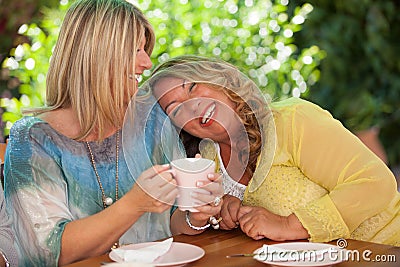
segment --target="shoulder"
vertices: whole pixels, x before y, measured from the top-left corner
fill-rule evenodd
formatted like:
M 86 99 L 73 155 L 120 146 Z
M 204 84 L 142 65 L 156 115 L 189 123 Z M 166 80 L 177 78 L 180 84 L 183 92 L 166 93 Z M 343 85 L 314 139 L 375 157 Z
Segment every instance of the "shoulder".
M 10 130 L 10 141 L 27 141 L 27 139 L 31 134 L 32 130 L 36 128 L 41 128 L 39 124 L 47 124 L 47 123 L 40 119 L 35 117 L 30 116 L 26 116 L 15 122 L 12 126 Z
M 5 162 L 5 171 L 10 175 L 15 175 L 14 178 L 21 174 L 25 177 L 31 177 L 31 170 L 33 166 L 41 168 L 45 166 L 49 166 L 50 162 L 54 161 L 58 164 L 60 161 L 64 152 L 68 149 L 73 149 L 73 144 L 68 138 L 63 136 L 54 130 L 47 122 L 35 117 L 24 117 L 13 124 L 11 129 L 6 151 Z
M 17 129 L 22 129 L 29 128 L 38 123 L 44 122 L 44 121 L 36 117 L 32 116 L 25 116 L 18 120 L 13 124 L 12 129 L 19 128 Z
M 273 114 L 275 126 L 276 134 L 279 142 L 288 144 L 297 140 L 297 141 L 301 142 L 306 135 L 311 136 L 312 138 L 319 138 L 322 140 L 333 134 L 344 131 L 347 132 L 341 122 L 333 117 L 328 111 L 309 101 L 298 98 L 290 98 L 282 101 L 271 103 L 271 109 Z
M 271 109 L 273 112 L 275 119 L 306 120 L 311 120 L 316 121 L 319 119 L 325 120 L 326 119 L 331 120 L 333 118 L 330 112 L 324 109 L 316 104 L 306 100 L 299 98 L 294 97 L 283 100 L 271 103 Z
M 271 104 L 271 108 L 273 111 L 277 111 L 281 112 L 290 111 L 294 112 L 295 111 L 304 109 L 309 110 L 314 110 L 320 112 L 327 112 L 326 110 L 314 103 L 307 100 L 295 97 L 292 97 L 287 99 L 279 101 L 273 102 Z
M 6 180 L 10 185 L 16 181 L 19 176 L 14 173 L 20 174 L 23 173 L 25 177 L 30 177 L 31 161 L 35 147 L 39 147 L 37 142 L 35 136 L 44 136 L 43 131 L 40 130 L 40 127 L 44 122 L 36 117 L 26 116 L 15 122 L 11 127 L 6 152 L 4 169 Z M 13 186 L 9 187 L 13 189 Z
M 44 149 L 48 146 L 54 146 L 54 143 L 61 139 L 63 137 L 58 133 L 45 121 L 39 118 L 30 116 L 27 116 L 22 118 L 14 123 L 10 130 L 9 141 L 9 145 L 11 152 L 17 152 L 17 154 L 31 154 L 33 149 Z
M 25 155 L 30 155 L 32 151 L 32 144 L 35 143 L 35 136 L 42 136 L 44 135 L 40 125 L 46 123 L 36 117 L 26 116 L 15 122 L 11 127 L 8 142 L 7 148 L 10 158 L 15 158 L 12 156 L 18 154 Z

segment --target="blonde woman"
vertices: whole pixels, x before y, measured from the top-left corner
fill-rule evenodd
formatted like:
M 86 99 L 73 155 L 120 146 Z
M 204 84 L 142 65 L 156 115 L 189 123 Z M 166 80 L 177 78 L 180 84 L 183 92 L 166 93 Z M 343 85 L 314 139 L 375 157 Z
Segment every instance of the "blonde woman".
M 172 139 L 170 144 L 165 144 L 172 152 L 168 154 L 161 148 L 161 129 L 172 136 L 173 132 L 165 115 L 157 106 L 151 107 L 148 118 L 134 118 L 135 122 L 147 122 L 144 129 L 125 127 L 121 133 L 125 113 L 131 99 L 133 104 L 138 87 L 137 77 L 152 66 L 149 56 L 152 51 L 155 39 L 152 27 L 142 13 L 134 6 L 125 0 L 79 0 L 73 4 L 66 14 L 51 60 L 47 80 L 46 107 L 29 110 L 36 116 L 26 116 L 14 124 L 11 130 L 5 163 L 5 183 L 7 204 L 14 219 L 14 228 L 19 249 L 21 266 L 52 266 L 63 265 L 109 252 L 111 247 L 123 244 L 157 240 L 178 233 L 197 234 L 204 230 L 189 226 L 205 225 L 209 217 L 220 212 L 220 205 L 215 205 L 213 200 L 221 195 L 222 187 L 214 174 L 210 174 L 207 188 L 208 194 L 199 194 L 197 198 L 203 202 L 211 203 L 198 207 L 199 212 L 190 217 L 191 225 L 185 222 L 185 213 L 172 209 L 178 190 L 168 163 L 179 151 Z M 132 129 L 138 132 L 128 132 Z
M 384 163 L 356 137 L 326 111 L 314 104 L 297 98 L 268 103 L 256 85 L 236 68 L 221 60 L 190 56 L 181 56 L 167 61 L 156 68 L 146 90 L 153 92 L 161 106 L 181 132 L 185 143 L 193 149 L 199 139 L 212 140 L 215 144 L 200 142 L 198 148 L 203 156 L 215 159 L 224 178 L 225 197 L 221 213 L 221 227 L 228 230 L 239 226 L 249 236 L 255 239 L 290 240 L 309 238 L 313 242 L 325 242 L 340 238 L 350 238 L 400 246 L 400 197 L 394 176 Z

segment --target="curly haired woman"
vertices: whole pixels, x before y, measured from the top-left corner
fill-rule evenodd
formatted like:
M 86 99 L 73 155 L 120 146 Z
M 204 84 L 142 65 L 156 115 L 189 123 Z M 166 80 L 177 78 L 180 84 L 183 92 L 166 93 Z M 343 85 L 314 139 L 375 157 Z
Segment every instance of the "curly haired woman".
M 214 145 L 200 143 L 202 156 L 214 158 L 224 176 L 225 197 L 221 212 L 223 229 L 231 229 L 239 226 L 249 236 L 255 239 L 291 240 L 308 238 L 315 242 L 323 242 L 341 238 L 350 238 L 400 246 L 400 197 L 394 176 L 384 163 L 327 111 L 312 103 L 298 98 L 290 98 L 276 102 L 267 103 L 264 96 L 253 82 L 236 68 L 220 60 L 191 56 L 183 56 L 171 59 L 157 67 L 148 85 L 164 110 L 180 131 L 186 144 L 192 144 L 196 140 L 212 139 Z

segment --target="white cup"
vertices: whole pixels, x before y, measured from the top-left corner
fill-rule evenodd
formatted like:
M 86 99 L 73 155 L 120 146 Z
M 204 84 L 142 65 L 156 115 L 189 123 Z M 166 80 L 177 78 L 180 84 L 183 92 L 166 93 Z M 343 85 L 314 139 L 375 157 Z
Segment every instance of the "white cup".
M 197 212 L 199 211 L 193 207 L 202 205 L 207 203 L 200 204 L 195 202 L 192 196 L 192 192 L 197 192 L 206 191 L 196 186 L 196 182 L 200 180 L 208 180 L 207 175 L 215 172 L 215 165 L 214 161 L 204 158 L 184 158 L 182 159 L 178 159 L 171 162 L 171 167 L 175 173 L 175 178 L 177 182 L 179 191 L 179 197 L 177 198 L 177 202 L 179 209 L 183 211 L 188 210 L 192 212 Z

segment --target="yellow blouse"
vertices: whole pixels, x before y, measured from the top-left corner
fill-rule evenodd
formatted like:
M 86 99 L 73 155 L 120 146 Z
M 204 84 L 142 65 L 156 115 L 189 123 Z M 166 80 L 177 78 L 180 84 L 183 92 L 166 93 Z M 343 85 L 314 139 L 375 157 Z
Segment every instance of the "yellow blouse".
M 264 171 L 261 185 L 254 191 L 250 192 L 252 180 L 245 192 L 243 205 L 261 206 L 276 214 L 287 216 L 293 213 L 297 216 L 309 233 L 311 242 L 324 242 L 340 238 L 349 238 L 393 245 L 400 246 L 400 197 L 394 176 L 384 163 L 363 144 L 360 140 L 344 127 L 326 111 L 314 104 L 298 98 L 291 98 L 286 100 L 271 104 L 275 121 L 277 142 L 271 168 Z M 257 169 L 263 167 L 258 165 Z

